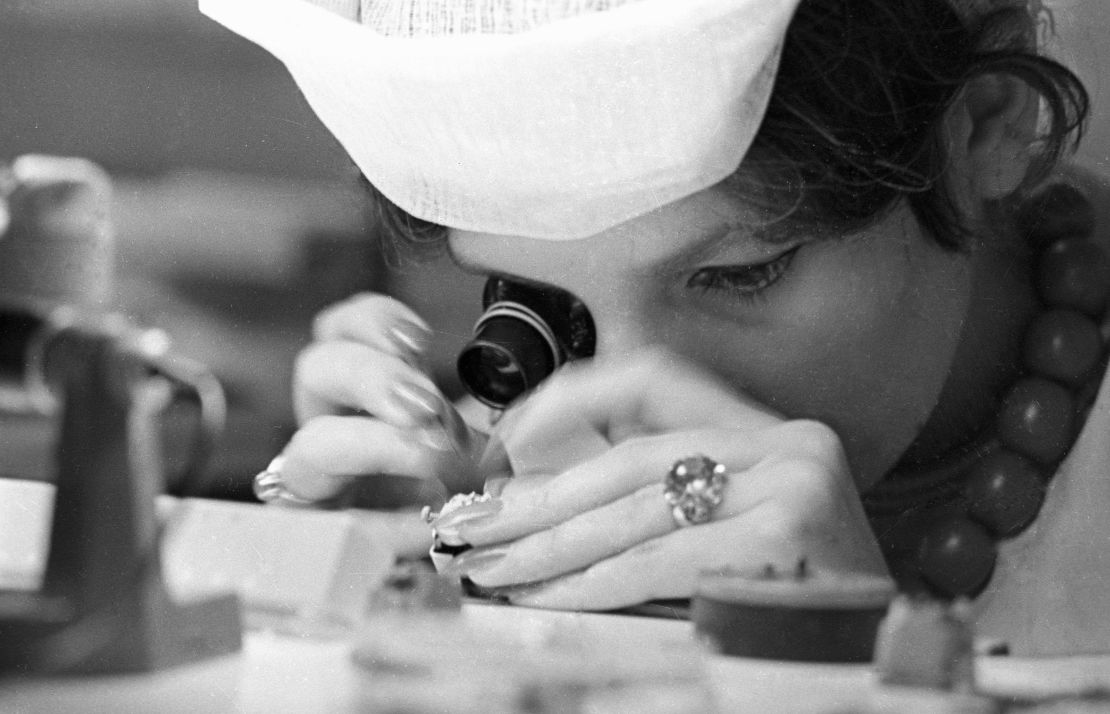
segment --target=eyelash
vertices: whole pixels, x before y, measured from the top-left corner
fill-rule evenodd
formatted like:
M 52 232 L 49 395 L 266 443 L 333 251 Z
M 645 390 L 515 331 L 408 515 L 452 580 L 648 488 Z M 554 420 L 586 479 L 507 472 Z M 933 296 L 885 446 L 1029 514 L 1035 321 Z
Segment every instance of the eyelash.
M 698 289 L 705 293 L 712 291 L 721 291 L 730 293 L 743 302 L 751 302 L 762 296 L 763 292 L 781 279 L 788 269 L 799 247 L 798 245 L 768 261 L 751 265 L 715 266 L 699 269 L 687 280 L 687 287 Z

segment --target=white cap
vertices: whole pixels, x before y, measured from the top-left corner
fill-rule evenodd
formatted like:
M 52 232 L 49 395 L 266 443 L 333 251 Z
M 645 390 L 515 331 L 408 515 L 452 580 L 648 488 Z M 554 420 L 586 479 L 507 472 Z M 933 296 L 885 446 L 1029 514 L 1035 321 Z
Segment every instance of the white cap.
M 401 12 L 384 12 L 375 0 L 199 0 L 202 12 L 270 51 L 286 64 L 313 109 L 377 190 L 417 218 L 459 229 L 557 240 L 586 237 L 715 184 L 737 169 L 761 123 L 771 91 L 784 34 L 799 0 L 405 0 Z M 555 9 L 508 23 L 450 22 L 429 32 L 421 24 L 390 35 L 390 18 L 440 17 L 445 6 L 472 8 L 509 7 L 523 3 Z

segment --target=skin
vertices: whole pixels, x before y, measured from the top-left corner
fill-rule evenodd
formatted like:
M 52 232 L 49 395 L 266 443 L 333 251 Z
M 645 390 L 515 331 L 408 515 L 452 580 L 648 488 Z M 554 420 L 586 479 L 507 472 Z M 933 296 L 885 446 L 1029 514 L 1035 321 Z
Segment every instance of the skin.
M 941 459 L 991 414 L 993 394 L 1014 375 L 1021 331 L 1035 303 L 1026 278 L 1029 254 L 1014 237 L 988 228 L 999 223 L 990 211 L 1020 183 L 1036 111 L 1030 92 L 1014 80 L 990 75 L 970 82 L 946 117 L 950 187 L 977 238 L 966 252 L 945 251 L 927 238 L 904 203 L 896 205 L 867 229 L 845 236 L 814 235 L 785 223 L 768 226 L 723 187 L 710 188 L 584 240 L 557 242 L 452 230 L 448 242 L 454 258 L 470 270 L 558 286 L 585 302 L 597 326 L 597 357 L 569 365 L 508 412 L 489 437 L 465 426 L 420 369 L 422 321 L 406 307 L 382 296 L 360 296 L 329 310 L 316 322 L 315 341 L 298 362 L 295 394 L 303 426 L 286 450 L 285 481 L 294 493 L 321 499 L 360 474 L 387 473 L 437 478 L 451 490 L 474 490 L 486 478 L 514 470 L 513 479 L 496 478 L 486 487 L 495 500 L 458 511 L 434 524 L 444 539 L 475 545 L 451 566 L 481 585 L 502 588 L 514 602 L 544 607 L 609 608 L 654 598 L 690 596 L 700 570 L 724 567 L 792 567 L 802 557 L 817 574 L 886 576 L 858 496 L 904 459 L 917 463 Z M 662 499 L 661 477 L 677 457 L 708 453 L 730 469 L 723 501 L 709 524 L 677 530 Z
M 466 267 L 553 284 L 575 294 L 591 309 L 598 335 L 598 360 L 632 360 L 647 347 L 664 347 L 710 369 L 733 387 L 780 413 L 824 422 L 840 434 L 861 491 L 885 473 L 922 427 L 931 412 L 953 356 L 967 309 L 971 271 L 966 257 L 944 251 L 923 236 L 904 205 L 867 230 L 844 239 L 824 240 L 797 233 L 782 244 L 764 242 L 742 225 L 743 205 L 723 189 L 714 187 L 588 239 L 587 245 L 452 231 L 451 252 Z M 747 299 L 725 286 L 705 289 L 687 286 L 699 270 L 759 263 L 801 244 L 781 279 Z

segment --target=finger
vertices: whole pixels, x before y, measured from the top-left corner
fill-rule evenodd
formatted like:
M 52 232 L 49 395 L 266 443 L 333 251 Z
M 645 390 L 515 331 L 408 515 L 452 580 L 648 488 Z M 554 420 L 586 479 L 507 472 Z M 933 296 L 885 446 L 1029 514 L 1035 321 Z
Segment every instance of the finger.
M 300 421 L 346 409 L 367 412 L 397 427 L 419 426 L 445 412 L 447 405 L 435 384 L 427 375 L 400 359 L 360 343 L 349 341 L 314 342 L 299 354 L 295 366 L 295 408 Z
M 576 570 L 624 551 L 644 541 L 670 532 L 675 528 L 665 504 L 661 484 L 646 487 L 627 497 L 562 522 L 549 524 L 547 528 L 514 542 L 468 550 L 455 558 L 444 571 L 450 574 L 465 575 L 484 588 L 539 581 Z
M 435 448 L 417 431 L 403 430 L 376 419 L 364 417 L 320 416 L 301 427 L 284 450 L 283 481 L 291 493 L 314 501 L 334 496 L 356 477 L 385 473 L 422 479 L 452 480 L 456 473 L 465 471 L 465 465 L 457 463 L 452 454 Z M 429 495 L 436 493 L 434 487 L 430 486 Z
M 721 501 L 712 512 L 712 520 L 757 519 L 764 541 L 808 544 L 809 550 L 829 563 L 836 557 L 840 567 L 855 567 L 855 561 L 868 562 L 872 553 L 870 530 L 846 525 L 867 523 L 851 482 L 839 463 L 792 456 L 763 458 L 746 470 L 731 470 L 724 485 Z M 452 563 L 453 569 L 485 587 L 542 580 L 576 570 L 672 532 L 678 528 L 660 481 L 600 507 L 578 513 L 569 519 L 539 524 L 542 529 L 512 542 L 465 552 Z M 481 540 L 463 525 L 459 536 L 462 541 L 474 544 Z M 837 550 L 828 550 L 829 542 L 838 543 Z M 480 533 L 483 529 L 480 523 L 474 527 Z M 490 517 L 498 521 L 499 512 Z
M 458 522 L 458 536 L 474 546 L 514 540 L 600 507 L 649 485 L 660 485 L 677 458 L 702 453 L 722 463 L 733 478 L 774 455 L 786 452 L 837 469 L 839 449 L 835 436 L 826 427 L 810 422 L 793 421 L 781 424 L 777 428 L 747 432 L 725 429 L 680 432 L 626 441 L 598 457 L 583 463 L 546 482 L 542 488 L 523 491 L 525 481 L 509 480 L 500 493 L 503 509 L 481 521 L 467 519 L 464 508 L 451 514 L 446 522 L 435 524 L 436 528 L 448 531 Z M 731 482 L 726 490 L 732 506 L 773 495 L 745 478 L 742 495 L 732 495 L 738 488 Z
M 519 407 L 522 411 L 521 426 L 542 434 L 542 428 L 530 426 L 532 421 L 560 420 L 572 416 L 586 421 L 612 441 L 620 441 L 631 425 L 635 425 L 635 433 L 652 433 L 704 427 L 734 426 L 748 428 L 771 426 L 783 420 L 767 407 L 736 391 L 722 380 L 672 353 L 659 350 L 648 350 L 633 360 L 580 362 L 568 364 Z
M 317 341 L 341 340 L 358 342 L 406 360 L 423 354 L 431 338 L 431 329 L 425 321 L 406 305 L 389 296 L 371 293 L 360 293 L 325 309 L 316 316 L 313 325 L 313 335 Z
M 487 478 L 484 485 L 483 492 L 493 497 L 499 497 L 510 483 L 513 484 L 514 492 L 518 495 L 531 491 L 535 491 L 544 487 L 558 476 L 551 474 L 529 474 L 518 476 L 495 476 L 491 478 Z
M 651 601 L 692 597 L 697 591 L 698 581 L 703 573 L 725 570 L 763 572 L 769 567 L 780 572 L 791 572 L 803 561 L 822 573 L 851 573 L 890 578 L 881 560 L 863 564 L 853 561 L 845 565 L 837 556 L 827 561 L 822 557 L 826 551 L 806 549 L 807 542 L 791 538 L 767 538 L 766 527 L 754 518 L 730 520 L 688 528 L 642 544 L 587 568 L 546 582 L 507 589 L 501 591 L 513 604 L 552 609 L 607 610 Z M 746 544 L 737 549 L 726 544 Z
M 599 610 L 612 609 L 654 600 L 692 597 L 695 592 L 699 573 L 727 568 L 743 570 L 760 569 L 769 563 L 784 570 L 793 567 L 804 554 L 790 543 L 781 540 L 771 541 L 761 538 L 752 519 L 733 519 L 683 529 L 641 544 L 580 571 L 537 585 L 513 589 L 505 593 L 514 604 L 545 608 Z M 756 547 L 722 547 L 723 544 L 754 543 Z

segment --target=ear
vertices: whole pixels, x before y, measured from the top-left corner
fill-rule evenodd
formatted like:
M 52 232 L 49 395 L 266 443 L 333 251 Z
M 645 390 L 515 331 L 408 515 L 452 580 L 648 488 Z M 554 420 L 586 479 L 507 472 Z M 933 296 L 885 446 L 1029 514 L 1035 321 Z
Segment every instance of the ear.
M 1022 185 L 1030 165 L 1030 148 L 1035 138 L 1038 118 L 1039 97 L 1028 84 L 1013 75 L 994 73 L 974 77 L 966 84 L 954 108 L 950 148 L 954 162 L 965 170 L 966 186 L 982 200 L 1004 199 Z

